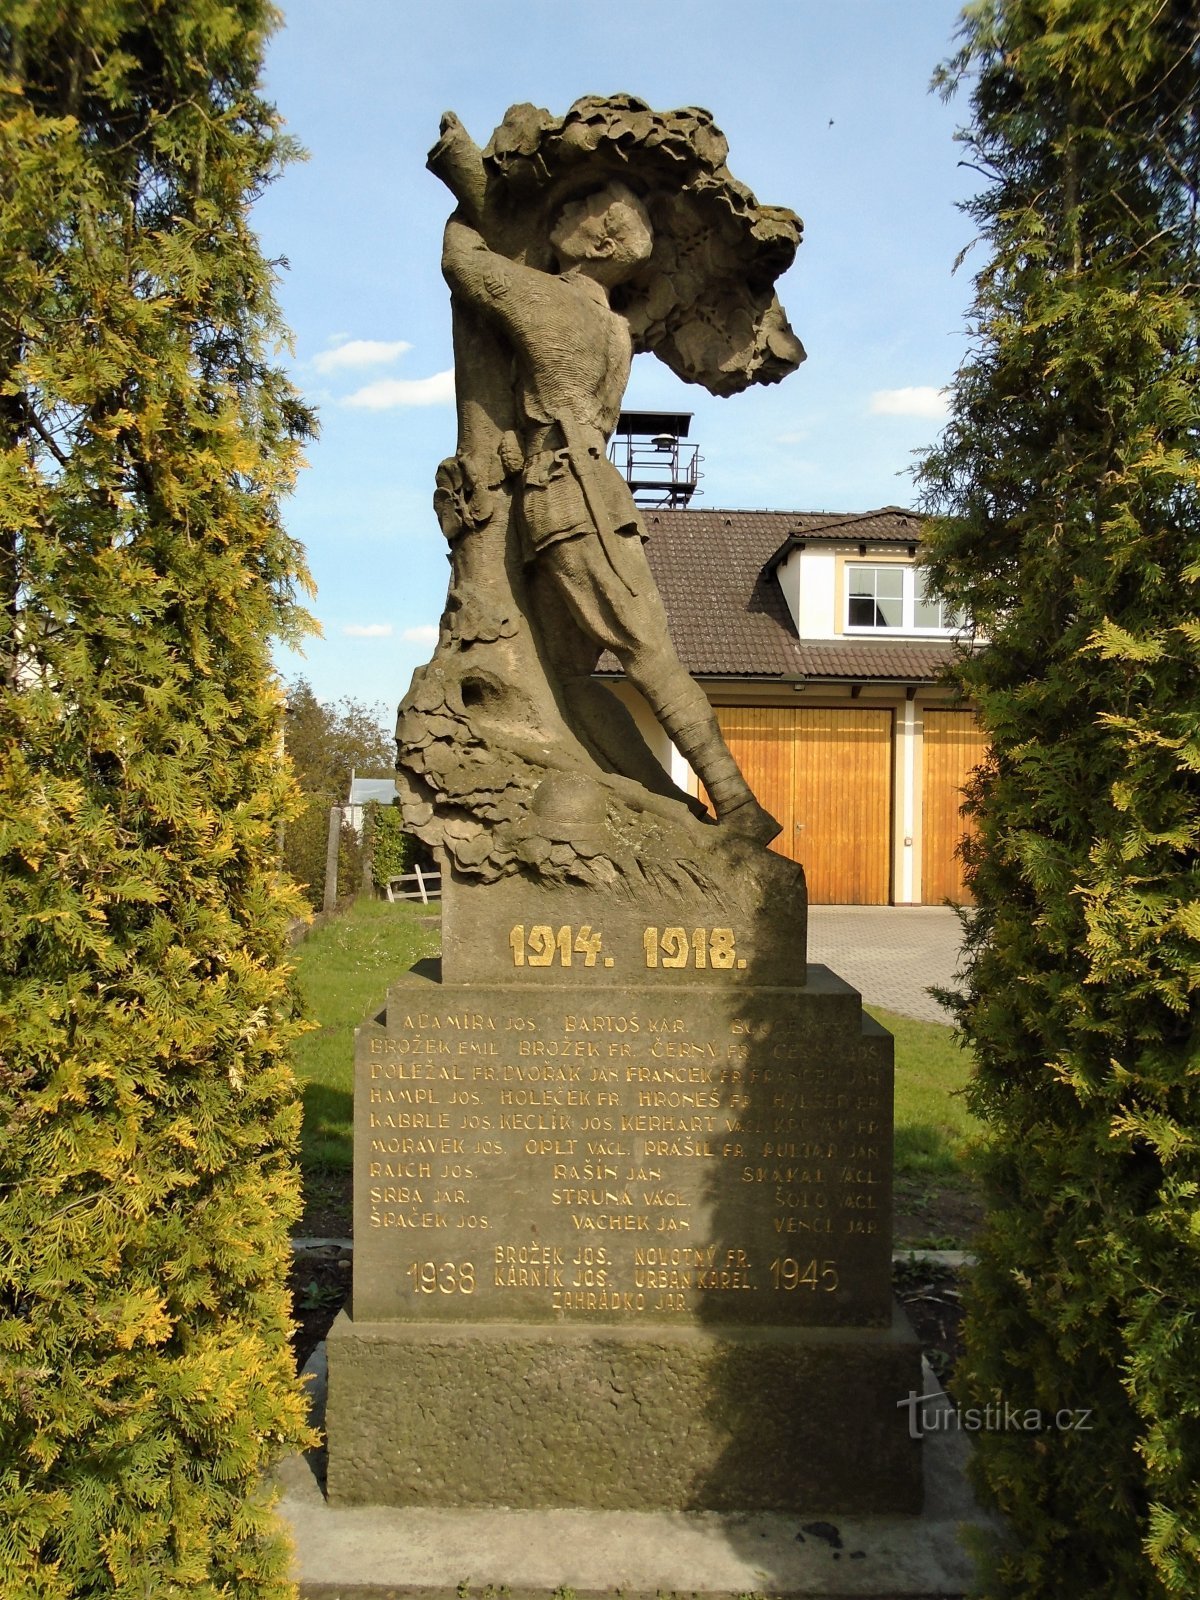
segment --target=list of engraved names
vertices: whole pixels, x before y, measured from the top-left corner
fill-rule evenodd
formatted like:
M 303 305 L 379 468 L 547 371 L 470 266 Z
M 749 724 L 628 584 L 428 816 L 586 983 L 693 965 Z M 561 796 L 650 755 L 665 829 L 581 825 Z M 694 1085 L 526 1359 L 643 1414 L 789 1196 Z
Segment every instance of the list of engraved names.
M 845 1294 L 846 1256 L 868 1255 L 884 1226 L 890 1150 L 890 1072 L 870 1038 L 817 1053 L 802 1012 L 755 1020 L 732 999 L 714 1007 L 662 1008 L 661 996 L 636 993 L 618 1008 L 603 994 L 584 1006 L 567 996 L 538 1007 L 490 992 L 490 1009 L 390 1009 L 387 1031 L 363 1030 L 357 1101 L 360 1193 L 356 1219 L 387 1314 L 422 1318 L 716 1318 L 735 1321 L 835 1322 Z

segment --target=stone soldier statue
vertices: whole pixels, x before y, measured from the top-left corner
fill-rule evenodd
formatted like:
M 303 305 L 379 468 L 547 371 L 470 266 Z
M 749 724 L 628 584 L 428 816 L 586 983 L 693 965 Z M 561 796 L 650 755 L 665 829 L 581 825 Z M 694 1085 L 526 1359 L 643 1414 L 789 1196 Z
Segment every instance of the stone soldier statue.
M 671 739 L 703 781 L 720 822 L 767 843 L 780 825 L 757 803 L 724 741 L 707 697 L 684 669 L 671 642 L 664 608 L 644 553 L 645 528 L 628 486 L 606 453 L 617 420 L 632 362 L 632 339 L 626 319 L 610 305 L 609 294 L 652 256 L 653 234 L 647 210 L 624 183 L 612 181 L 563 207 L 548 235 L 560 269 L 552 273 L 517 263 L 489 249 L 478 231 L 455 216 L 446 226 L 442 271 L 455 294 L 500 329 L 513 354 L 521 459 L 520 509 L 525 559 L 532 564 L 532 598 L 549 660 L 564 683 L 590 676 L 604 647 L 612 651 Z
M 558 882 L 622 885 L 634 895 L 649 877 L 680 889 L 710 878 L 712 847 L 719 838 L 759 856 L 779 827 L 754 798 L 726 745 L 707 699 L 679 662 L 643 546 L 647 533 L 628 486 L 606 454 L 636 351 L 651 351 L 682 376 L 722 395 L 783 377 L 804 358 L 772 289 L 800 242 L 799 218 L 760 203 L 726 170 L 726 143 L 704 110 L 657 112 L 629 96 L 585 97 L 560 118 L 525 105 L 512 107 L 483 151 L 449 113 L 428 162 L 459 202 L 445 230 L 442 267 L 452 293 L 458 438 L 456 453 L 439 466 L 434 504 L 450 547 L 452 576 L 436 652 L 415 675 L 397 720 L 399 786 L 406 827 L 446 855 L 457 872 L 489 882 L 517 873 Z M 718 821 L 672 783 L 624 706 L 593 674 L 607 648 L 705 785 Z

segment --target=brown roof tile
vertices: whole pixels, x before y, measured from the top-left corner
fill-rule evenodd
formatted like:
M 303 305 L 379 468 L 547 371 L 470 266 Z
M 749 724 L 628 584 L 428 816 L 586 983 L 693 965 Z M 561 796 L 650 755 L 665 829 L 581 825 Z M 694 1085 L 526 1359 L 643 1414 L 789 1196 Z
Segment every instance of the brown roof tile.
M 800 642 L 774 573 L 777 561 L 800 541 L 906 545 L 919 542 L 922 518 L 915 512 L 889 507 L 862 514 L 731 510 L 644 510 L 649 539 L 647 554 L 668 613 L 672 635 L 681 660 L 693 675 L 793 679 L 806 677 L 930 681 L 939 677 L 956 650 L 948 640 L 860 640 Z M 606 652 L 597 670 L 618 673 L 620 664 Z

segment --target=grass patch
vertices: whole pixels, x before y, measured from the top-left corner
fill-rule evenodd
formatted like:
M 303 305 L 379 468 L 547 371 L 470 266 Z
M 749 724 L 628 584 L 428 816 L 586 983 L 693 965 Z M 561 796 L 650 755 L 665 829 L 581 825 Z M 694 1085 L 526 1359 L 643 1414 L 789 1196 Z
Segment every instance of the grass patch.
M 319 1025 L 297 1041 L 294 1056 L 304 1101 L 301 1164 L 305 1171 L 349 1170 L 352 1165 L 353 1127 L 354 1029 L 385 1004 L 387 985 L 420 958 L 437 954 L 440 947 L 439 905 L 419 906 L 360 898 L 344 913 L 309 935 L 294 952 L 297 981 L 309 1019 Z
M 898 1178 L 948 1178 L 964 1172 L 963 1150 L 967 1143 L 981 1132 L 981 1124 L 968 1112 L 963 1093 L 970 1071 L 971 1057 L 957 1042 L 951 1026 L 910 1019 L 870 1005 L 868 1013 L 895 1036 L 895 1170 Z

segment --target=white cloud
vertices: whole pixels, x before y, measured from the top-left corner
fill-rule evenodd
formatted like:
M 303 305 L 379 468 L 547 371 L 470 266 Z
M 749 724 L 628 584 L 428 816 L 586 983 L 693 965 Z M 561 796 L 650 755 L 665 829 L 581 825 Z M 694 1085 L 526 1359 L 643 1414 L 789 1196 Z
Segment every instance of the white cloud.
M 807 442 L 810 436 L 810 430 L 806 428 L 795 429 L 781 433 L 776 436 L 776 443 L 783 445 L 792 445 Z
M 931 419 L 942 419 L 949 413 L 946 392 L 930 386 L 913 386 L 895 389 L 874 391 L 870 397 L 869 410 L 871 414 L 915 417 Z
M 420 407 L 454 403 L 454 376 L 452 368 L 425 378 L 417 379 L 379 379 L 344 398 L 341 403 L 346 406 L 374 410 L 384 410 L 402 407 Z
M 314 357 L 313 365 L 320 374 L 327 374 L 342 370 L 387 364 L 397 359 L 412 348 L 409 342 L 402 340 L 389 341 L 353 339 L 338 344 Z
M 354 638 L 372 638 L 391 637 L 393 629 L 391 623 L 373 623 L 369 624 L 350 624 L 343 626 L 341 631 L 344 636 Z
M 401 637 L 407 642 L 432 645 L 437 643 L 439 636 L 439 628 L 435 625 L 421 625 L 403 629 Z

